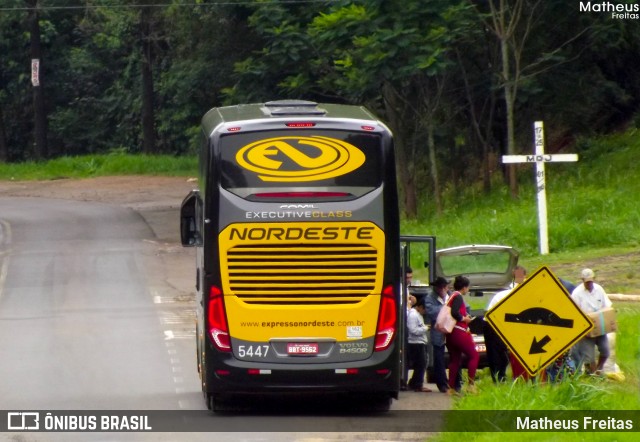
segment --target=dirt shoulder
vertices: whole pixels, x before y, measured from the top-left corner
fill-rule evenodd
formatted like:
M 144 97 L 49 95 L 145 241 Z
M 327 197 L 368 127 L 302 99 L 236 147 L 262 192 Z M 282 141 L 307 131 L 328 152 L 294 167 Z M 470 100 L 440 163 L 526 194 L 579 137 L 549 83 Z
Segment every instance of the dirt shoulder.
M 567 278 L 575 283 L 579 283 L 578 275 L 582 268 L 588 267 L 596 271 L 596 281 L 604 287 L 612 301 L 640 301 L 640 250 L 639 252 L 611 255 L 605 257 L 589 259 L 575 263 L 562 264 L 553 266 L 553 272 L 558 276 Z
M 150 224 L 159 240 L 179 242 L 178 213 L 182 201 L 189 191 L 196 187 L 195 179 L 171 177 L 133 176 L 123 176 L 121 177 L 102 177 L 86 179 L 65 179 L 46 181 L 0 181 L 0 197 L 31 197 L 87 201 L 115 204 L 131 208 L 141 213 Z

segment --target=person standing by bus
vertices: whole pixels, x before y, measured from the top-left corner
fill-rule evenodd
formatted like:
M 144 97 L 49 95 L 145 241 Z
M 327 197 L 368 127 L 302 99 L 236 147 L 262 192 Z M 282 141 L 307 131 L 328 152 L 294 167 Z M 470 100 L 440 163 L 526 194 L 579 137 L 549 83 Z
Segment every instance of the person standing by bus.
M 433 350 L 433 370 L 435 382 L 440 392 L 446 393 L 449 389 L 445 361 L 445 334 L 439 331 L 434 326 L 440 311 L 449 298 L 448 289 L 449 285 L 449 281 L 442 277 L 437 277 L 433 285 L 433 291 L 425 297 L 425 305 L 427 317 L 431 325 L 430 330 L 430 340 Z
M 449 368 L 449 393 L 453 394 L 457 391 L 455 387 L 462 361 L 463 354 L 468 358 L 468 382 L 467 391 L 470 393 L 476 393 L 475 376 L 479 360 L 479 355 L 475 347 L 472 336 L 469 329 L 469 324 L 474 318 L 469 315 L 465 304 L 463 298 L 469 291 L 470 282 L 468 278 L 459 275 L 455 278 L 453 287 L 455 291 L 451 295 L 447 304 L 451 307 L 451 314 L 457 322 L 452 332 L 447 335 L 446 342 L 450 357 Z
M 432 390 L 423 386 L 424 382 L 426 367 L 427 328 L 424 322 L 425 307 L 424 303 L 424 299 L 420 298 L 416 303 L 410 312 L 407 321 L 408 343 L 408 356 L 413 366 L 413 373 L 411 378 L 408 383 L 408 388 L 417 392 L 431 392 Z

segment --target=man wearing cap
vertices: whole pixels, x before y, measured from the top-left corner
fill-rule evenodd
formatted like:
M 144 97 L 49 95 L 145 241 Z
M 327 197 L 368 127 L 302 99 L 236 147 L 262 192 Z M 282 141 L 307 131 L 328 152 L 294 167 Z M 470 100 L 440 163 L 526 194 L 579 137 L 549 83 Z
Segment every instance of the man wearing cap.
M 594 282 L 595 275 L 592 269 L 585 268 L 581 273 L 582 284 L 578 285 L 573 291 L 571 297 L 584 313 L 589 313 L 598 312 L 613 305 L 603 288 L 598 284 Z M 576 345 L 575 350 L 578 362 L 584 362 L 587 372 L 591 374 L 595 373 L 599 375 L 602 371 L 605 363 L 610 354 L 609 344 L 607 336 L 608 335 L 604 334 L 596 337 L 585 337 Z M 599 356 L 597 366 L 595 363 L 595 348 L 597 345 Z
M 437 277 L 433 284 L 433 291 L 425 297 L 425 305 L 427 320 L 431 323 L 430 338 L 433 350 L 433 369 L 435 382 L 440 392 L 446 393 L 448 389 L 448 380 L 446 371 L 445 356 L 445 334 L 435 329 L 435 323 L 441 309 L 448 299 L 448 291 L 449 281 L 442 277 Z

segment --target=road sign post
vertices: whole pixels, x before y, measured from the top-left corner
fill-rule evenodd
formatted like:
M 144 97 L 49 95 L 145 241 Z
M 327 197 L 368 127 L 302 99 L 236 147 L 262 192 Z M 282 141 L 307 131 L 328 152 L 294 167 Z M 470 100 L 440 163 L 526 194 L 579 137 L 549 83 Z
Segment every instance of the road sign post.
M 549 253 L 548 238 L 547 213 L 546 196 L 545 162 L 574 162 L 578 161 L 578 154 L 558 154 L 552 155 L 544 153 L 544 130 L 542 121 L 538 121 L 534 123 L 534 131 L 535 155 L 506 155 L 501 157 L 504 164 L 521 163 L 536 163 L 536 184 L 538 204 L 539 232 L 540 254 L 545 255 Z
M 545 267 L 541 267 L 523 283 L 519 285 L 499 303 L 486 313 L 485 318 L 530 375 L 534 376 L 560 356 L 594 328 L 593 322 L 575 303 L 560 281 Z

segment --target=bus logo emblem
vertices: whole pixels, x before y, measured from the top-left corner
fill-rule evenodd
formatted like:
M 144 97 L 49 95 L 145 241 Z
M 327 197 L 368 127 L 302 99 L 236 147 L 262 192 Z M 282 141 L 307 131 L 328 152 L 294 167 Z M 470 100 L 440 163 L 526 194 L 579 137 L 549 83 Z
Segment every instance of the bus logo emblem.
M 365 155 L 361 150 L 349 143 L 338 139 L 320 136 L 304 137 L 284 136 L 256 141 L 241 148 L 236 155 L 236 161 L 241 167 L 254 172 L 264 181 L 275 182 L 297 182 L 314 181 L 338 177 L 353 171 L 360 167 L 365 161 Z

